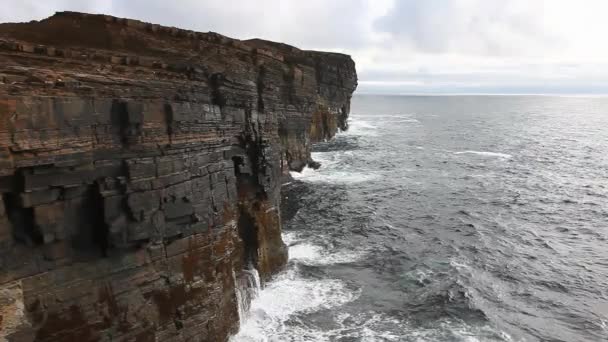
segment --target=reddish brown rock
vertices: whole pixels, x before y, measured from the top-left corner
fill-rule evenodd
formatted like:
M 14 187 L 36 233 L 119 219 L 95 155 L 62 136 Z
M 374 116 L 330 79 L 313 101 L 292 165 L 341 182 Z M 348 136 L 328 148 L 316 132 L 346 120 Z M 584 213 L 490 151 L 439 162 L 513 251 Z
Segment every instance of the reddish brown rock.
M 287 251 L 280 234 L 279 191 L 281 178 L 289 169 L 298 170 L 310 162 L 310 143 L 331 138 L 339 128 L 345 129 L 351 95 L 357 85 L 354 62 L 346 55 L 300 50 L 290 46 L 259 40 L 239 41 L 213 33 L 195 32 L 106 16 L 64 12 L 39 22 L 0 25 L 0 262 L 0 336 L 10 341 L 222 341 L 239 327 L 234 278 L 251 262 L 266 280 L 286 262 Z

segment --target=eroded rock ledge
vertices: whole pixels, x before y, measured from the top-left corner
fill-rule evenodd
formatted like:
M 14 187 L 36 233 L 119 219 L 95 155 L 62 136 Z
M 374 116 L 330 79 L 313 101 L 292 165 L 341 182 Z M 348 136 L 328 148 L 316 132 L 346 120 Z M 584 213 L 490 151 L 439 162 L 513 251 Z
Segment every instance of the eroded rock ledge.
M 107 16 L 62 12 L 39 22 L 0 25 L 0 273 L 0 336 L 12 341 L 156 341 L 222 341 L 238 327 L 235 279 L 251 263 L 266 280 L 286 262 L 287 250 L 281 239 L 279 180 L 289 170 L 299 170 L 310 162 L 310 143 L 332 137 L 339 128 L 346 128 L 350 97 L 357 84 L 354 62 L 346 55 L 301 50 L 286 45 L 259 40 L 239 41 L 214 33 L 200 33 Z

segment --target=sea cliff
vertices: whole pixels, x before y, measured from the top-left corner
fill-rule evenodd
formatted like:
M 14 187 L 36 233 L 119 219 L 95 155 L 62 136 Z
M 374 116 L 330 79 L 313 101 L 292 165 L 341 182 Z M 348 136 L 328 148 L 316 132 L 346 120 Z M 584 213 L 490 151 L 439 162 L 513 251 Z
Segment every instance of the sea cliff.
M 355 65 L 348 55 L 302 50 L 283 44 L 259 40 L 236 40 L 214 33 L 202 33 L 102 15 L 62 12 L 42 21 L 0 25 L 0 286 L 0 339 L 11 341 L 222 341 L 239 328 L 235 285 L 245 269 L 255 267 L 265 282 L 287 262 L 287 249 L 281 238 L 280 195 L 281 179 L 291 170 L 299 170 L 311 163 L 310 144 L 330 138 L 340 129 L 345 129 L 352 94 L 357 84 Z

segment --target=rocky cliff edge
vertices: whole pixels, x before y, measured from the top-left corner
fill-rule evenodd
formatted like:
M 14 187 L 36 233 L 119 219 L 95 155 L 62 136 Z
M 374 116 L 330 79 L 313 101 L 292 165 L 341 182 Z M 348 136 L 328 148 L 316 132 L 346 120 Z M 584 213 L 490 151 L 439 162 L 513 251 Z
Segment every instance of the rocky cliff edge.
M 287 45 L 260 40 L 239 41 L 214 33 L 202 33 L 102 15 L 62 12 L 39 22 L 0 25 L 0 286 L 0 337 L 12 341 L 223 341 L 239 327 L 235 287 L 245 268 L 256 267 L 265 281 L 287 261 L 287 250 L 281 238 L 280 179 L 290 170 L 300 170 L 310 162 L 310 143 L 331 138 L 339 128 L 345 129 L 351 95 L 357 86 L 355 64 L 348 55 L 301 50 Z

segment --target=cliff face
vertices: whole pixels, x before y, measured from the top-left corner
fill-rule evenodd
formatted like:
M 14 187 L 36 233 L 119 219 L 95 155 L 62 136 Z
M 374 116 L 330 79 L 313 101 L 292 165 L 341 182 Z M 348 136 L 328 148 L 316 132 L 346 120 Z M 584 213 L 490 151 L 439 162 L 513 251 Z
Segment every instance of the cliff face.
M 0 336 L 12 341 L 98 340 L 163 341 L 222 341 L 239 326 L 234 283 L 246 267 L 255 266 L 265 281 L 287 261 L 287 250 L 282 241 L 279 208 L 280 178 L 289 170 L 299 170 L 310 162 L 310 143 L 332 137 L 338 128 L 345 128 L 351 94 L 357 85 L 354 62 L 346 55 L 301 50 L 285 45 L 258 40 L 240 41 L 212 33 L 200 33 L 107 16 L 65 12 L 39 22 L 0 25 L 0 275 Z

